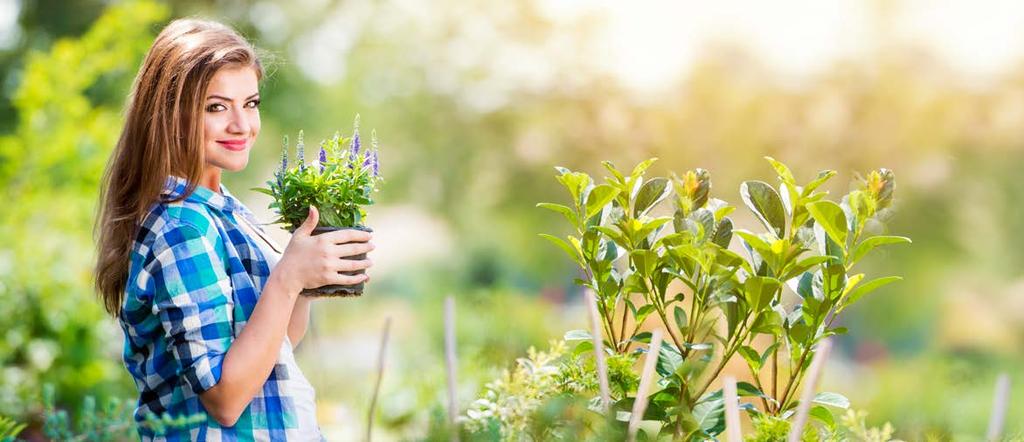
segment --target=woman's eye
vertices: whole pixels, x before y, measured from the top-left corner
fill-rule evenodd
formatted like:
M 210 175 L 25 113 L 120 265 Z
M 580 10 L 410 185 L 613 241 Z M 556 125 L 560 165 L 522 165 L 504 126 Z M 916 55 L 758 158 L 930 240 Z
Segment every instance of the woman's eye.
M 260 104 L 260 100 L 256 99 L 257 100 L 252 100 L 246 103 L 246 107 L 251 108 L 258 108 Z
M 226 110 L 226 106 L 220 103 L 213 103 L 215 104 L 211 104 L 206 107 L 206 111 L 211 112 L 217 112 L 221 111 Z

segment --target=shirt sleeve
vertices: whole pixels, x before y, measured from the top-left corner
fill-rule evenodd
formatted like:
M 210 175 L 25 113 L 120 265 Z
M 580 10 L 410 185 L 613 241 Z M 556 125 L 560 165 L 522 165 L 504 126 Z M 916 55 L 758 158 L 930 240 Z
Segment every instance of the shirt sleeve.
M 232 322 L 231 282 L 223 261 L 215 248 L 215 242 L 193 225 L 178 224 L 167 228 L 154 244 L 152 268 L 151 272 L 154 284 L 153 313 L 159 316 L 168 342 L 168 347 L 179 364 L 178 376 L 196 395 L 215 386 L 220 380 L 223 360 L 233 337 Z

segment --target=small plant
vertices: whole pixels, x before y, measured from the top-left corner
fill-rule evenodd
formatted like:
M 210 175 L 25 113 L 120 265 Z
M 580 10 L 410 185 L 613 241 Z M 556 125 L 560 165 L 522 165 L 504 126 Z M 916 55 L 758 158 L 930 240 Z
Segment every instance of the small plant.
M 296 160 L 294 165 L 289 165 L 289 137 L 284 137 L 280 166 L 273 179 L 267 182 L 268 187 L 252 189 L 273 197 L 270 207 L 280 215 L 275 223 L 283 224 L 289 231 L 294 231 L 307 218 L 311 205 L 319 210 L 319 225 L 313 230 L 314 235 L 334 230 L 353 229 L 373 231 L 365 225 L 366 213 L 363 207 L 374 204 L 373 196 L 382 181 L 379 164 L 379 149 L 376 133 L 372 133 L 370 149 L 362 146 L 359 131 L 359 116 L 355 120 L 352 138 L 344 138 L 337 131 L 331 139 L 321 141 L 317 158 L 312 164 L 306 164 L 303 134 L 300 130 L 296 146 Z M 352 285 L 329 285 L 301 291 L 305 296 L 358 296 L 362 294 L 364 282 Z M 365 270 L 344 272 L 349 275 L 360 274 Z M 350 258 L 365 259 L 365 253 Z
M 0 416 L 0 442 L 14 442 L 16 438 L 26 426 L 26 424 L 21 424 L 5 416 Z
M 363 227 L 366 216 L 364 207 L 374 203 L 373 194 L 378 188 L 382 180 L 379 170 L 379 149 L 375 131 L 371 137 L 371 148 L 362 147 L 359 131 L 359 118 L 357 115 L 352 138 L 344 138 L 337 131 L 332 138 L 320 142 L 317 159 L 310 164 L 306 164 L 303 134 L 300 130 L 296 145 L 296 160 L 290 165 L 288 152 L 290 147 L 288 137 L 284 137 L 280 166 L 273 179 L 266 182 L 269 187 L 252 189 L 273 197 L 270 207 L 278 213 L 279 217 L 275 222 L 293 231 L 306 219 L 310 206 L 316 206 L 320 214 L 320 226 L 343 228 Z
M 56 392 L 52 385 L 48 384 L 43 387 L 44 424 L 43 431 L 45 436 L 51 440 L 68 441 L 89 441 L 132 440 L 137 438 L 140 428 L 158 437 L 176 429 L 185 429 L 206 421 L 206 414 L 173 416 L 166 414 L 159 416 L 150 414 L 140 423 L 136 422 L 133 415 L 133 401 L 116 398 L 108 398 L 101 410 L 97 408 L 96 398 L 86 395 L 81 408 L 77 425 L 72 425 L 68 412 L 56 408 L 55 401 Z M 2 428 L 0 424 L 0 442 L 4 442 Z

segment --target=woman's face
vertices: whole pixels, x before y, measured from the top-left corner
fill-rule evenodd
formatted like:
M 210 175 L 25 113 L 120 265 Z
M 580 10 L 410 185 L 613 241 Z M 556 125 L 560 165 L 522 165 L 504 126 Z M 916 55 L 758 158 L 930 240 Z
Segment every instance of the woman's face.
M 203 112 L 203 135 L 206 167 L 215 167 L 234 172 L 244 169 L 249 159 L 249 152 L 260 130 L 258 80 L 254 68 L 241 66 L 220 68 L 214 75 L 207 90 Z

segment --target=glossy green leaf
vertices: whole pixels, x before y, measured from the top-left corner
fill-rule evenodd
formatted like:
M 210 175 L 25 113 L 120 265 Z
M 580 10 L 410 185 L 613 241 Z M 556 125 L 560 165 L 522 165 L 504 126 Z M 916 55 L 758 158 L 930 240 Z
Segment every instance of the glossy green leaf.
M 639 217 L 647 213 L 668 196 L 672 190 L 668 178 L 658 177 L 647 181 L 641 187 L 634 202 L 633 217 Z
M 772 186 L 766 183 L 759 181 L 746 181 L 741 186 L 741 197 L 746 205 L 750 208 L 761 222 L 779 238 L 784 236 L 786 224 L 786 218 L 784 208 L 780 196 Z
M 551 203 L 538 203 L 537 207 L 546 209 L 562 214 L 570 224 L 574 226 L 578 225 L 578 220 L 576 215 L 573 209 L 563 205 Z
M 886 277 L 878 278 L 862 284 L 848 294 L 845 300 L 843 301 L 844 305 L 849 305 L 854 303 L 865 295 L 891 283 L 902 280 L 904 278 L 897 276 L 890 276 Z
M 579 263 L 580 257 L 572 246 L 564 240 L 548 234 L 539 234 L 539 236 L 543 237 L 554 244 L 560 248 L 575 262 Z
M 809 416 L 823 424 L 827 428 L 831 430 L 835 428 L 835 421 L 833 413 L 826 407 L 819 405 L 814 405 L 809 411 Z
M 602 184 L 593 187 L 587 196 L 586 209 L 586 214 L 585 218 L 589 219 L 598 213 L 619 194 L 620 190 L 608 184 Z
M 752 276 L 747 278 L 744 284 L 744 295 L 750 308 L 754 311 L 760 311 L 766 308 L 774 297 L 775 294 L 781 286 L 781 282 L 775 278 L 759 276 Z
M 807 209 L 818 225 L 821 226 L 831 239 L 844 249 L 846 244 L 848 229 L 847 218 L 845 213 L 839 205 L 831 201 L 824 200 L 808 204 Z
M 825 405 L 842 409 L 848 409 L 850 406 L 850 402 L 848 398 L 840 394 L 832 392 L 821 392 L 816 395 L 813 400 L 814 403 Z
M 850 260 L 852 263 L 856 263 L 871 251 L 879 246 L 893 244 L 908 244 L 913 242 L 909 238 L 898 236 L 874 236 L 866 239 L 856 246 L 852 254 Z
M 736 351 L 740 354 L 750 367 L 755 372 L 760 370 L 762 366 L 760 355 L 756 350 L 751 347 L 747 346 L 742 346 Z
M 643 161 L 637 164 L 632 171 L 630 175 L 633 179 L 640 177 L 652 164 L 659 159 L 655 157 Z
M 676 325 L 679 330 L 683 330 L 688 328 L 688 320 L 686 311 L 680 306 L 676 306 L 674 310 L 674 317 Z
M 576 330 L 571 330 L 566 332 L 563 337 L 563 340 L 568 341 L 588 340 L 592 340 L 592 335 L 586 330 L 582 330 L 578 329 Z

